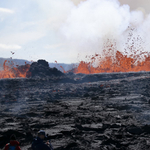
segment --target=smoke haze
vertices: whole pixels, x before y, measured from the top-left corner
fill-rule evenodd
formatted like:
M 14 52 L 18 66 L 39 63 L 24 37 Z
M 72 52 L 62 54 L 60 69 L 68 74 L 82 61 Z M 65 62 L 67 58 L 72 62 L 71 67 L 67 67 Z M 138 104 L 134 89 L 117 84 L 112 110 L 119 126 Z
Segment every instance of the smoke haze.
M 150 13 L 150 6 L 149 8 L 150 4 L 150 1 L 148 0 L 119 0 L 119 1 L 122 5 L 125 4 L 129 5 L 131 9 L 131 10 L 135 10 L 139 9 L 145 13 Z M 76 5 L 77 5 L 81 2 L 86 0 L 70 0 Z
M 87 1 L 82 1 L 77 5 L 72 6 L 68 15 L 61 25 L 59 30 L 63 38 L 66 43 L 70 43 L 70 48 L 78 51 L 81 55 L 86 53 L 87 54 L 102 53 L 102 50 L 107 42 L 114 44 L 117 50 L 124 52 L 132 53 L 130 47 L 134 47 L 134 50 L 139 50 L 139 54 L 143 51 L 149 51 L 150 46 L 149 41 L 150 35 L 148 34 L 150 30 L 150 15 L 144 15 L 143 11 L 137 10 L 131 10 L 129 5 L 125 4 L 123 5 L 117 0 L 85 0 Z M 70 3 L 70 1 L 67 2 Z

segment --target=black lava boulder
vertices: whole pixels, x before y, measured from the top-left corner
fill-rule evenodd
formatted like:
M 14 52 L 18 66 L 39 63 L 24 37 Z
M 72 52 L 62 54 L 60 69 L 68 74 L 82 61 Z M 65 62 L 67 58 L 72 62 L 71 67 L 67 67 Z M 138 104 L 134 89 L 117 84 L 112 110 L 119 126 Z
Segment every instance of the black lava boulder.
M 64 76 L 64 73 L 63 73 L 56 68 L 50 68 L 48 62 L 44 60 L 38 60 L 37 62 L 33 62 L 31 65 L 29 70 L 27 74 L 27 77 L 40 77 L 55 76 Z

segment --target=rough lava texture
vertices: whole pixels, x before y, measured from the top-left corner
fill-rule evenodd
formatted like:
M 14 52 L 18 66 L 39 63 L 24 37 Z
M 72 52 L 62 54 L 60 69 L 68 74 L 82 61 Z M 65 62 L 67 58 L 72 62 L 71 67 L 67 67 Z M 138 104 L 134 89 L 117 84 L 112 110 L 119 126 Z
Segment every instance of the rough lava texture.
M 33 138 L 40 129 L 45 130 L 48 135 L 46 139 L 51 139 L 51 142 L 55 150 L 133 150 L 150 150 L 150 112 L 149 114 L 150 106 L 150 72 L 145 73 L 123 73 L 101 74 L 88 75 L 78 74 L 77 75 L 69 73 L 64 76 L 51 76 L 48 78 L 32 78 L 0 79 L 0 146 L 1 150 L 8 141 L 9 143 L 9 137 L 12 133 L 16 135 L 20 143 L 22 150 L 29 150 Z M 49 72 L 47 63 L 43 61 L 38 61 L 40 62 L 32 64 L 31 71 L 34 73 L 43 73 L 41 66 L 45 66 L 45 72 L 48 76 Z
M 27 74 L 28 74 L 27 77 L 40 77 L 55 76 L 63 76 L 64 74 L 56 68 L 50 68 L 48 62 L 44 60 L 38 60 L 37 62 L 33 62 L 31 65 L 29 70 Z

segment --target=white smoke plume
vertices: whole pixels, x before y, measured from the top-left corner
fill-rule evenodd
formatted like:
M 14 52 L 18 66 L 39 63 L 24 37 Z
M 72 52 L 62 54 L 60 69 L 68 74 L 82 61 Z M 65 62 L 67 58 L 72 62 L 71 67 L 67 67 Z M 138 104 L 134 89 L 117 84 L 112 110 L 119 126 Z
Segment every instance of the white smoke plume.
M 150 15 L 145 16 L 142 11 L 131 11 L 129 5 L 121 5 L 118 0 L 87 0 L 83 1 L 77 5 L 74 5 L 70 10 L 70 11 L 61 25 L 59 30 L 64 40 L 68 43 L 70 43 L 70 48 L 75 49 L 80 53 L 88 54 L 101 53 L 105 43 L 108 39 L 114 41 L 115 41 L 117 50 L 124 52 L 125 51 L 132 53 L 131 47 L 134 47 L 135 50 L 144 51 L 150 51 L 150 41 L 149 43 L 150 35 Z M 68 3 L 72 2 L 68 0 Z

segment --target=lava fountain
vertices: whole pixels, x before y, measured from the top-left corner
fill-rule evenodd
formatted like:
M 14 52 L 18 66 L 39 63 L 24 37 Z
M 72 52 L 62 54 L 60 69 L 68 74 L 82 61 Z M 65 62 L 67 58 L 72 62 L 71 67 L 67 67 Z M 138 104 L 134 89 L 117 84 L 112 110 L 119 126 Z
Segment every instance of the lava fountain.
M 130 57 L 121 53 L 122 52 L 117 51 L 115 54 L 115 59 L 114 56 L 107 56 L 103 58 L 99 61 L 98 65 L 99 66 L 95 67 L 93 65 L 98 56 L 100 58 L 102 57 L 97 54 L 94 54 L 96 55 L 91 57 L 91 62 L 87 62 L 83 61 L 80 62 L 78 67 L 76 68 L 74 72 L 77 73 L 91 74 L 96 73 L 104 73 L 121 72 L 135 72 L 146 71 L 150 71 L 150 56 L 149 54 L 145 55 L 145 60 L 141 61 L 137 61 L 137 59 Z M 140 55 L 139 56 L 140 58 Z
M 139 50 L 136 47 L 135 49 L 134 42 L 129 49 L 131 50 L 128 53 L 127 51 L 121 52 L 118 49 L 117 51 L 116 45 L 115 43 L 107 42 L 106 46 L 105 46 L 101 55 L 100 54 L 96 54 L 91 56 L 86 56 L 87 59 L 88 57 L 88 61 L 80 61 L 79 65 L 78 66 L 74 71 L 74 73 L 92 74 L 97 73 L 104 73 L 123 72 L 135 72 L 146 71 L 150 71 L 150 53 L 148 52 L 143 51 L 143 49 Z
M 13 78 L 20 77 L 25 78 L 27 75 L 28 71 L 30 67 L 30 65 L 28 64 L 26 64 L 22 66 L 16 66 L 15 68 L 13 62 L 8 62 L 10 61 L 5 60 L 3 64 L 3 69 L 4 70 L 0 71 L 0 79 L 5 78 Z

